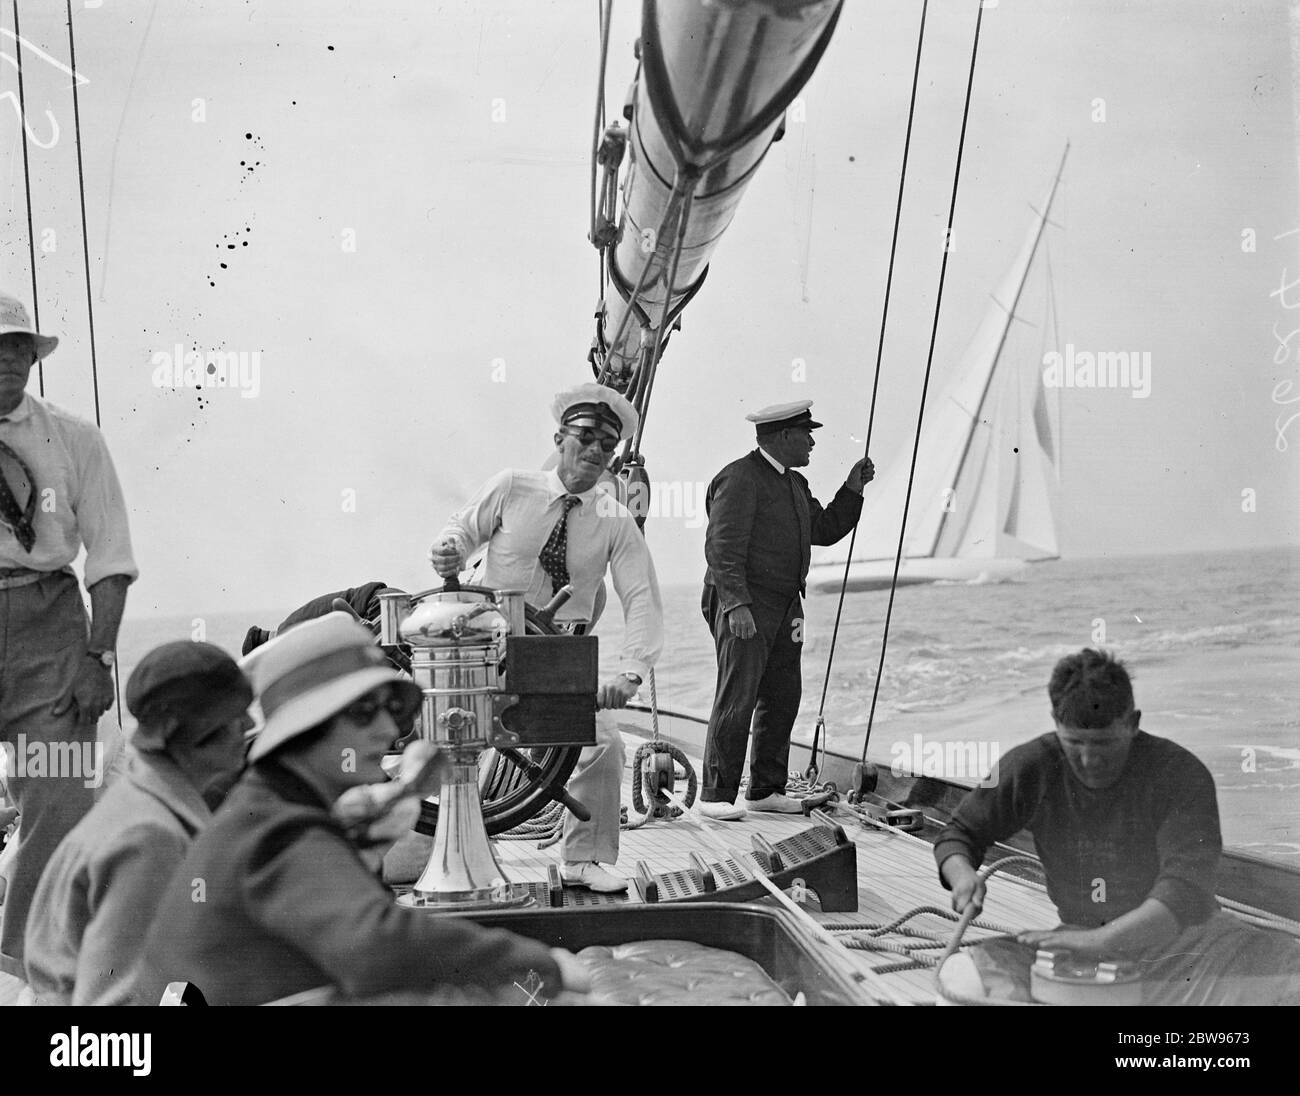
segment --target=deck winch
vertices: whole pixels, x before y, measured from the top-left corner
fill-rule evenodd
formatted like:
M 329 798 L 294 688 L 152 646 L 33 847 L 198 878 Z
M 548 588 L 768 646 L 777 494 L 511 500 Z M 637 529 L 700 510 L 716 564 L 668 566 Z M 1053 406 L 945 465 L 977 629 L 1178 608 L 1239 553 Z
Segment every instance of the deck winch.
M 512 752 L 541 747 L 594 745 L 597 668 L 596 637 L 526 633 L 526 606 L 522 592 L 471 587 L 462 588 L 452 580 L 441 590 L 410 596 L 393 592 L 380 596 L 380 640 L 384 646 L 410 645 L 412 677 L 423 692 L 420 734 L 452 758 L 449 774 L 440 790 L 433 849 L 428 864 L 411 892 L 398 899 L 404 906 L 447 911 L 517 906 L 531 902 L 530 888 L 510 880 L 495 859 L 484 822 L 479 773 L 489 748 Z M 580 814 L 587 812 L 557 787 L 549 793 Z
M 1030 992 L 1035 1001 L 1046 1004 L 1088 1006 L 1136 1006 L 1142 1003 L 1140 967 L 1134 962 L 1083 957 L 1064 949 L 1039 948 L 1030 971 Z

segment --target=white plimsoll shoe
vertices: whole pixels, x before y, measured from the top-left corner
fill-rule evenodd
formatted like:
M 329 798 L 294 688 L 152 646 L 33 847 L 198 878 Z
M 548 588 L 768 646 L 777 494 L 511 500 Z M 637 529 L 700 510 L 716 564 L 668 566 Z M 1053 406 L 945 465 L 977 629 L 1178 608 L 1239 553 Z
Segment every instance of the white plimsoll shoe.
M 627 890 L 628 882 L 626 878 L 606 869 L 596 862 L 564 862 L 560 869 L 561 881 L 564 886 L 584 887 L 598 893 L 619 893 Z
M 708 819 L 724 821 L 738 820 L 744 817 L 747 813 L 744 808 L 732 803 L 722 802 L 711 802 L 699 801 L 695 805 L 699 812 Z
M 774 793 L 757 800 L 745 799 L 745 806 L 750 810 L 780 813 L 797 814 L 802 812 L 801 804 L 796 800 L 780 793 Z

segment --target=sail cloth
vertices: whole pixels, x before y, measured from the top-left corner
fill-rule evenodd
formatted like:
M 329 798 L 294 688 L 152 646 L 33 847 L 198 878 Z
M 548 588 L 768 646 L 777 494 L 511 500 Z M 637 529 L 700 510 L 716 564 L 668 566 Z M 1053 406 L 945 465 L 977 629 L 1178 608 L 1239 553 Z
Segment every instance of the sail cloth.
M 1054 507 L 1059 457 L 1059 400 L 1043 386 L 1042 355 L 1054 347 L 1056 320 L 1042 237 L 1046 214 L 1036 214 L 1015 260 L 993 292 L 981 322 L 946 387 L 926 407 L 904 543 L 904 558 L 1049 559 L 1058 555 Z M 907 487 L 910 450 L 889 462 L 870 489 L 854 549 L 854 561 L 892 560 L 896 552 Z M 843 563 L 848 551 L 847 541 L 818 554 L 817 564 Z

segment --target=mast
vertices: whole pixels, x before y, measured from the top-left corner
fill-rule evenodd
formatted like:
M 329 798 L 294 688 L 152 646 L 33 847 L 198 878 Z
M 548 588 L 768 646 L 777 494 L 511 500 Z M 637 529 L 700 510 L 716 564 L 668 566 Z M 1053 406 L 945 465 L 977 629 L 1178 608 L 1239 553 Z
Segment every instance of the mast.
M 626 393 L 644 418 L 657 357 L 681 312 L 703 282 L 710 257 L 770 145 L 783 134 L 785 110 L 809 78 L 828 45 L 841 9 L 841 0 L 665 0 L 644 0 L 637 75 L 624 112 L 631 122 L 627 130 L 616 123 L 606 129 L 599 152 L 607 183 L 597 189 L 609 198 L 596 219 L 593 241 L 604 253 L 611 284 L 598 308 L 591 360 L 600 380 Z M 615 232 L 612 204 L 613 186 L 624 144 L 630 145 L 631 160 L 623 184 L 623 210 Z

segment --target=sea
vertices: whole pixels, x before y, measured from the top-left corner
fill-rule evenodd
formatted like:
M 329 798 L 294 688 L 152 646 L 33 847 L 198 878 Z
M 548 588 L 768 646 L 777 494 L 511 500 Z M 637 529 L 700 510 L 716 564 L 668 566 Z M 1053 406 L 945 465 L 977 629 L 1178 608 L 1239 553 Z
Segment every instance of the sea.
M 1084 647 L 1105 648 L 1123 660 L 1132 676 L 1143 729 L 1183 744 L 1205 763 L 1216 780 L 1225 844 L 1300 866 L 1300 548 L 1265 550 L 1109 557 L 1052 561 L 1031 566 L 1010 582 L 917 585 L 896 590 L 886 632 L 888 591 L 850 593 L 811 595 L 804 603 L 803 699 L 794 738 L 809 743 L 821 717 L 820 743 L 839 753 L 868 757 L 880 764 L 975 782 L 1011 747 L 1052 729 L 1046 686 L 1057 659 Z M 716 674 L 711 636 L 701 614 L 699 585 L 664 588 L 665 646 L 655 672 L 655 701 L 666 712 L 708 717 Z M 123 680 L 146 650 L 171 638 L 205 638 L 237 654 L 248 626 L 274 627 L 285 614 L 324 590 L 293 590 L 276 608 L 170 618 L 126 618 L 119 642 Z M 603 663 L 612 666 L 621 647 L 622 619 L 613 595 L 610 610 L 598 625 Z M 639 700 L 649 702 L 651 690 L 643 685 Z

